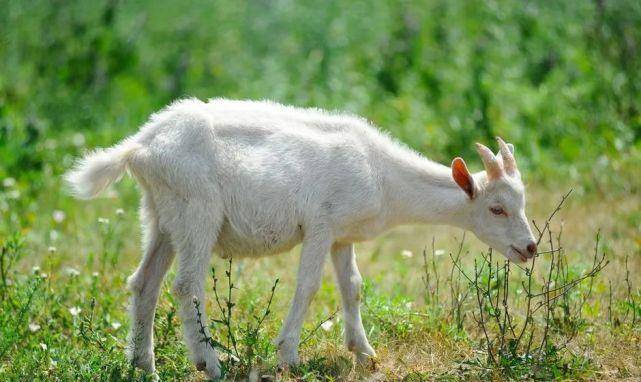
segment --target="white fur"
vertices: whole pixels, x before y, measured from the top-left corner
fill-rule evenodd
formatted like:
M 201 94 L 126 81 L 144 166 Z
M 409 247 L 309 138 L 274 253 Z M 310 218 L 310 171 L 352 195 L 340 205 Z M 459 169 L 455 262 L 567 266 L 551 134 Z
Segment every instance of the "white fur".
M 115 147 L 88 155 L 66 177 L 77 196 L 84 198 L 95 197 L 128 168 L 143 190 L 142 217 L 146 234 L 145 255 L 129 282 L 132 293 L 130 356 L 135 364 L 154 373 L 152 330 L 154 312 L 162 279 L 177 252 L 179 265 L 174 289 L 179 301 L 185 336 L 194 363 L 212 378 L 220 374 L 216 352 L 202 343 L 192 301 L 194 296 L 204 302 L 203 282 L 212 250 L 222 257 L 255 257 L 282 253 L 303 242 L 296 292 L 289 313 L 277 342 L 281 364 L 299 363 L 297 348 L 305 312 L 321 281 L 322 265 L 330 252 L 344 304 L 345 335 L 348 348 L 362 361 L 375 354 L 366 337 L 359 311 L 360 277 L 352 243 L 372 238 L 394 226 L 407 223 L 442 223 L 472 230 L 481 239 L 515 261 L 533 239 L 524 212 L 524 189 L 519 176 L 503 176 L 488 181 L 484 171 L 473 175 L 474 193 L 472 199 L 452 180 L 452 169 L 428 160 L 379 132 L 363 119 L 314 109 L 301 109 L 264 101 L 258 102 L 215 99 L 205 103 L 195 99 L 177 101 L 154 116 L 134 135 Z M 498 204 L 509 213 L 508 217 L 493 216 L 487 209 Z

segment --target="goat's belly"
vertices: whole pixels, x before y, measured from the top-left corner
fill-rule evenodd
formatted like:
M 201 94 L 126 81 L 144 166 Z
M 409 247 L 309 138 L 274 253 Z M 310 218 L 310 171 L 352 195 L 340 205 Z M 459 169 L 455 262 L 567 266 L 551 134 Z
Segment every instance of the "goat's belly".
M 214 251 L 221 257 L 226 258 L 261 257 L 279 254 L 290 250 L 302 241 L 302 231 L 296 227 L 266 228 L 251 230 L 251 232 L 240 232 L 233 228 L 231 224 L 227 223 L 222 226 Z

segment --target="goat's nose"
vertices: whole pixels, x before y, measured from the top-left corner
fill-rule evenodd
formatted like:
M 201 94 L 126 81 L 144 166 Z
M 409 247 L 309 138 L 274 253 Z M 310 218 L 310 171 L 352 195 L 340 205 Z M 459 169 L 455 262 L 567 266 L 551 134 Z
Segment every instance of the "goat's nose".
M 529 243 L 526 248 L 530 255 L 533 256 L 537 253 L 537 244 L 533 242 Z

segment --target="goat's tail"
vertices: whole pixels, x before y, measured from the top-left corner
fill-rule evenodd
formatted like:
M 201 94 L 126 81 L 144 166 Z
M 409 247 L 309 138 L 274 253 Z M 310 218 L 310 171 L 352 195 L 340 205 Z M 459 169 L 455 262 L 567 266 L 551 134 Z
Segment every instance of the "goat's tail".
M 110 148 L 96 150 L 88 154 L 81 159 L 77 161 L 73 168 L 64 175 L 64 179 L 70 188 L 73 195 L 80 199 L 90 199 L 96 197 L 110 185 L 120 179 L 127 168 L 127 165 L 131 157 L 142 145 L 129 138 L 119 144 Z

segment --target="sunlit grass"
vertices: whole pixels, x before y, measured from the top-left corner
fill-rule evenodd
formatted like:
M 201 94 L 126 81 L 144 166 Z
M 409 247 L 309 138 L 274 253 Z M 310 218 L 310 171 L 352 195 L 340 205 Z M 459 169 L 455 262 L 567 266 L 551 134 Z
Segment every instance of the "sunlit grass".
M 482 334 L 472 316 L 476 306 L 470 296 L 452 298 L 454 287 L 465 293 L 470 283 L 454 273 L 450 253 L 456 253 L 464 232 L 444 227 L 401 227 L 371 242 L 357 245 L 359 265 L 366 281 L 362 307 L 365 327 L 378 355 L 375 368 L 364 368 L 353 364 L 351 354 L 343 347 L 341 313 L 333 315 L 341 302 L 328 264 L 322 287 L 313 302 L 303 330 L 302 365 L 284 374 L 277 372 L 275 347 L 270 342 L 277 334 L 294 291 L 297 250 L 272 258 L 233 261 L 235 311 L 232 319 L 239 329 L 248 323 L 248 312 L 259 312 L 275 279 L 280 279 L 270 310 L 254 340 L 258 353 L 250 368 L 230 364 L 227 376 L 272 375 L 287 380 L 357 380 L 368 377 L 416 380 L 435 379 L 504 378 L 501 371 L 478 361 L 486 359 Z M 124 356 L 128 319 L 126 312 L 128 295 L 124 282 L 139 260 L 139 231 L 135 204 L 123 201 L 137 197 L 131 183 L 126 182 L 115 189 L 118 195 L 87 203 L 60 196 L 51 207 L 35 212 L 38 224 L 15 237 L 17 241 L 3 240 L 8 258 L 14 256 L 3 292 L 2 329 L 0 373 L 10 379 L 47 376 L 60 379 L 128 380 L 145 377 L 131 368 Z M 630 224 L 639 203 L 613 193 L 608 211 L 595 211 L 590 205 L 593 195 L 573 195 L 550 226 L 555 230 L 564 229 L 564 249 L 571 277 L 579 277 L 590 265 L 596 227 L 601 227 L 601 249 L 611 262 L 594 281 L 591 296 L 581 311 L 584 323 L 563 352 L 556 375 L 566 378 L 621 378 L 641 375 L 638 364 L 640 332 L 638 324 L 632 325 L 631 299 L 639 306 L 639 258 L 638 227 Z M 162 290 L 155 328 L 157 368 L 162 379 L 196 380 L 202 378 L 189 362 L 180 336 L 180 325 L 169 286 L 174 275 L 172 270 Z M 559 199 L 563 192 L 532 188 L 529 208 L 531 217 L 540 222 L 550 212 L 550 200 Z M 485 247 L 468 233 L 461 249 L 461 265 L 469 272 Z M 525 299 L 518 281 L 513 282 L 512 294 L 517 317 Z M 423 249 L 430 263 L 432 295 L 425 291 Z M 208 293 L 205 303 L 211 316 L 220 318 L 212 293 Z M 224 341 L 225 329 L 216 323 L 213 336 Z M 577 299 L 588 291 L 585 282 L 569 298 Z M 631 293 L 627 292 L 625 261 L 627 254 Z M 511 269 L 516 280 L 526 277 L 520 268 Z M 214 257 L 211 264 L 222 270 L 226 263 Z M 436 273 L 439 280 L 439 297 L 433 296 Z M 460 317 L 455 316 L 456 299 L 461 301 Z M 547 261 L 546 255 L 541 255 L 542 265 Z M 543 275 L 535 275 L 540 284 Z
M 342 343 L 340 300 L 329 263 L 303 329 L 302 365 L 277 377 L 284 380 L 496 380 L 547 377 L 552 367 L 558 379 L 641 379 L 640 289 L 641 269 L 640 92 L 641 3 L 634 0 L 582 2 L 538 2 L 400 1 L 374 0 L 366 2 L 248 1 L 144 2 L 34 1 L 0 2 L 0 248 L 0 380 L 84 380 L 109 381 L 150 379 L 131 367 L 124 356 L 128 327 L 126 280 L 140 260 L 139 194 L 133 181 L 126 178 L 104 196 L 89 203 L 72 200 L 61 185 L 60 176 L 80 154 L 92 148 L 108 146 L 136 130 L 152 113 L 177 98 L 189 96 L 270 99 L 294 105 L 337 109 L 362 115 L 411 147 L 444 164 L 461 154 L 474 170 L 481 169 L 472 142 L 489 142 L 498 134 L 516 145 L 516 156 L 528 187 L 528 217 L 541 223 L 568 188 L 575 190 L 551 225 L 554 232 L 563 231 L 563 247 L 570 277 L 580 277 L 591 265 L 595 233 L 600 230 L 599 250 L 611 262 L 594 280 L 590 296 L 582 307 L 579 330 L 563 352 L 550 358 L 550 368 L 542 371 L 528 359 L 502 368 L 487 363 L 485 336 L 471 315 L 476 308 L 466 278 L 454 272 L 450 253 L 457 253 L 464 232 L 446 227 L 400 227 L 370 242 L 356 244 L 358 262 L 365 281 L 362 308 L 365 328 L 378 356 L 374 369 L 356 366 Z M 255 362 L 228 366 L 228 378 L 276 376 L 276 353 L 270 339 L 276 338 L 294 292 L 298 247 L 288 254 L 256 260 L 235 260 L 232 269 L 237 305 L 231 319 L 235 328 L 249 324 L 248 312 L 260 311 L 276 278 L 280 280 L 269 313 L 251 342 L 256 345 Z M 155 324 L 156 363 L 161 380 L 202 380 L 188 359 L 170 286 L 175 274 L 170 271 L 161 293 Z M 486 247 L 468 233 L 461 248 L 461 267 L 470 274 Z M 522 269 L 512 267 L 512 302 L 517 319 L 522 318 L 525 296 L 518 283 L 527 277 Z M 578 303 L 591 289 L 583 282 L 568 297 Z M 210 313 L 218 312 L 212 291 L 202 303 Z M 432 277 L 426 291 L 424 250 Z M 213 336 L 225 341 L 225 329 L 217 326 Z M 213 257 L 211 265 L 224 270 L 225 261 Z M 545 269 L 551 255 L 536 260 Z M 541 287 L 543 274 L 536 274 L 537 286 Z

